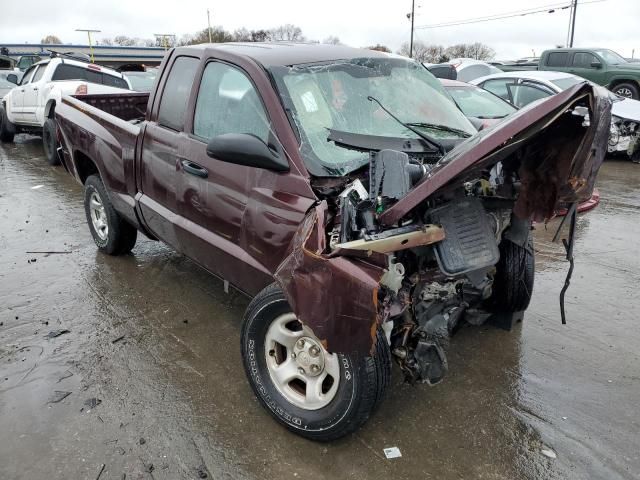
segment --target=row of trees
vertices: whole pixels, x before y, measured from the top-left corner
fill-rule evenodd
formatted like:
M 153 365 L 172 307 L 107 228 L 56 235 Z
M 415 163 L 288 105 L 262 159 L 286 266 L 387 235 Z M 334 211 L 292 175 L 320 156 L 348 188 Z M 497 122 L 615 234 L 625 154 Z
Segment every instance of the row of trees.
M 413 58 L 418 61 L 426 63 L 442 63 L 454 58 L 471 58 L 484 61 L 492 60 L 495 55 L 495 51 L 490 47 L 482 43 L 478 42 L 466 44 L 457 44 L 447 47 L 441 45 L 427 44 L 417 40 L 413 45 Z M 409 43 L 404 43 L 398 52 L 401 55 L 409 56 Z
M 154 40 L 120 35 L 113 38 L 103 38 L 96 44 L 107 45 L 134 46 L 155 46 L 170 47 L 205 43 L 209 42 L 210 34 L 212 43 L 235 42 L 295 41 L 310 41 L 303 33 L 301 28 L 292 24 L 287 24 L 269 29 L 249 30 L 243 27 L 231 32 L 220 26 L 212 27 L 210 32 L 208 28 L 196 32 L 192 34 L 185 34 L 178 38 L 174 36 L 159 37 Z M 479 42 L 466 44 L 462 43 L 446 47 L 434 44 L 426 44 L 420 41 L 415 41 L 413 45 L 413 58 L 418 61 L 429 63 L 442 63 L 454 58 L 473 58 L 479 60 L 490 60 L 494 58 L 495 52 L 491 47 Z M 60 39 L 54 35 L 48 35 L 42 39 L 41 43 L 52 44 L 61 44 Z M 338 45 L 342 43 L 337 36 L 328 36 L 321 43 Z M 391 53 L 387 46 L 377 44 L 365 48 Z M 409 44 L 405 42 L 397 53 L 409 57 Z

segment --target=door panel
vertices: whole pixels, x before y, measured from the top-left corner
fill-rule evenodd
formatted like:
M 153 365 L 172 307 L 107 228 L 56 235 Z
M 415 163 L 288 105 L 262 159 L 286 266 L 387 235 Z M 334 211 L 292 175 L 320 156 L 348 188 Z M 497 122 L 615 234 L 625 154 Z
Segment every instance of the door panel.
M 246 74 L 234 66 L 219 62 L 210 62 L 204 70 L 195 107 L 193 130 L 180 156 L 207 171 L 207 178 L 185 171 L 183 167 L 178 200 L 178 209 L 185 225 L 181 242 L 187 255 L 248 293 L 254 294 L 273 280 L 271 275 L 286 254 L 291 240 L 312 201 L 304 196 L 306 180 L 289 173 L 280 173 L 224 162 L 208 156 L 205 150 L 208 140 L 218 135 L 229 133 L 251 133 L 268 144 L 278 144 L 259 94 Z
M 604 75 L 603 68 L 596 68 L 591 66 L 592 62 L 602 62 L 596 56 L 589 52 L 574 52 L 572 62 L 569 72 L 576 75 L 599 84 L 604 81 Z
M 39 93 L 42 86 L 40 80 L 44 73 L 46 66 L 42 65 L 37 67 L 29 84 L 25 85 L 23 104 L 23 121 L 33 124 L 37 124 L 36 112 L 38 104 Z
M 186 136 L 183 132 L 188 104 L 192 89 L 194 77 L 199 64 L 199 58 L 187 56 L 177 56 L 169 68 L 169 74 L 163 89 L 157 119 L 147 122 L 140 154 L 139 177 L 141 194 L 138 199 L 140 211 L 148 228 L 153 234 L 179 251 L 183 251 L 178 232 L 180 221 L 176 200 L 181 180 L 181 159 L 179 149 L 184 144 Z

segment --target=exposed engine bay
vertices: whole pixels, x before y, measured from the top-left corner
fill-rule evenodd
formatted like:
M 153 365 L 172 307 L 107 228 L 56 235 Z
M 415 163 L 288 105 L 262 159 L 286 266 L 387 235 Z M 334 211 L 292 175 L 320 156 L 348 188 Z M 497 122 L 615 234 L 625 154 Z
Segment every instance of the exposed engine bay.
M 463 324 L 480 325 L 497 314 L 520 318 L 527 307 L 533 285 L 533 249 L 530 236 L 532 221 L 550 218 L 559 202 L 574 204 L 590 197 L 598 168 L 604 158 L 610 121 L 610 101 L 587 86 L 556 97 L 557 107 L 552 113 L 544 103 L 516 114 L 511 124 L 522 123 L 517 130 L 497 127 L 474 136 L 452 150 L 417 152 L 413 144 L 391 149 L 372 143 L 367 166 L 342 178 L 314 178 L 311 183 L 320 201 L 301 227 L 291 255 L 275 273 L 300 321 L 309 324 L 319 338 L 326 339 L 326 347 L 334 351 L 369 352 L 377 329 L 383 328 L 392 352 L 408 382 L 439 383 L 448 371 L 446 352 L 451 335 Z M 332 131 L 328 139 L 349 148 L 367 151 L 365 137 Z M 537 107 L 546 114 L 535 117 Z M 318 283 L 325 282 L 322 291 L 317 291 Z
M 403 152 L 393 150 L 371 151 L 369 168 L 362 172 L 360 178 L 355 178 L 336 196 L 330 197 L 328 225 L 329 247 L 330 252 L 376 252 L 386 256 L 387 265 L 380 282 L 379 301 L 388 312 L 388 319 L 382 324 L 393 353 L 409 382 L 439 383 L 447 371 L 446 348 L 451 335 L 463 321 L 478 325 L 492 316 L 488 306 L 492 297 L 494 277 L 500 256 L 499 245 L 506 230 L 511 226 L 513 206 L 520 186 L 517 173 L 497 163 L 479 177 L 468 181 L 446 194 L 428 201 L 393 228 L 381 230 L 376 217 L 392 203 L 405 196 L 411 188 L 427 175 L 435 163 L 424 163 Z M 530 223 L 515 219 L 520 243 L 526 244 L 529 236 Z
M 608 144 L 608 152 L 611 153 L 619 152 L 626 153 L 631 160 L 635 162 L 640 162 L 640 123 L 634 120 L 613 116 L 612 118 L 611 129 Z

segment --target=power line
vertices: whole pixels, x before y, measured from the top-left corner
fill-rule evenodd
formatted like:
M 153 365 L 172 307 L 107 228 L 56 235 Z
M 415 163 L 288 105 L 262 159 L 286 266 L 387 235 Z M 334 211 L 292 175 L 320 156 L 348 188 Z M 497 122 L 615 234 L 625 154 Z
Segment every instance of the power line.
M 447 27 L 486 22 L 503 19 L 523 16 L 542 13 L 553 13 L 557 10 L 563 10 L 571 8 L 572 3 L 562 3 L 558 4 L 554 4 L 528 9 L 481 17 L 477 17 L 454 21 L 428 25 L 416 26 L 415 29 L 426 29 Z M 604 2 L 609 0 L 592 0 L 581 2 L 581 5 Z

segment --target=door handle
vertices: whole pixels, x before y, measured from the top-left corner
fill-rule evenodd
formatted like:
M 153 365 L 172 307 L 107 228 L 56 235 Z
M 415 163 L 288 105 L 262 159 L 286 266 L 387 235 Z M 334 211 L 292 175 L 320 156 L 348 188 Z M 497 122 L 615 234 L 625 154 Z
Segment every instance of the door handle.
M 208 171 L 204 168 L 197 164 L 188 160 L 181 160 L 181 164 L 185 172 L 203 178 L 208 178 Z

